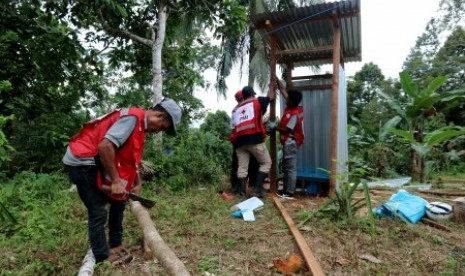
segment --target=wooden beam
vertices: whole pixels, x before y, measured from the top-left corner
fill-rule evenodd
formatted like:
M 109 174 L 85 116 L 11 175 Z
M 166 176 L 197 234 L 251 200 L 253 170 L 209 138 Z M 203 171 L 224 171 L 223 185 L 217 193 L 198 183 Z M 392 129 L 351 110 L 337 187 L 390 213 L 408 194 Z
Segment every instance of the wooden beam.
M 332 74 L 319 74 L 321 75 L 316 75 L 300 76 L 292 77 L 292 80 L 303 80 L 320 79 L 328 79 L 332 78 Z
M 333 84 L 329 84 L 325 85 L 309 85 L 297 86 L 293 86 L 294 89 L 301 90 L 331 90 L 333 86 L 331 85 Z
M 281 41 L 277 39 L 276 40 L 276 36 L 271 34 L 270 36 L 275 38 L 275 42 L 274 42 L 276 47 L 276 51 L 281 48 L 285 48 Z M 266 29 L 271 33 L 274 27 L 271 21 L 269 20 L 267 20 L 265 21 Z M 269 44 L 271 45 L 270 37 L 267 37 L 270 39 L 267 39 Z
M 276 129 L 272 129 L 270 135 L 270 156 L 272 161 L 272 165 L 270 171 L 270 192 L 274 195 L 277 191 L 277 156 L 276 133 Z M 270 77 L 270 81 L 276 77 L 276 53 L 277 47 L 276 38 L 273 36 L 271 36 L 271 40 L 270 47 L 271 45 L 270 58 L 270 71 L 271 75 Z M 275 122 L 276 120 L 276 91 L 268 91 L 269 96 L 273 95 L 270 102 L 270 121 Z
M 294 63 L 309 62 L 318 62 L 331 63 L 333 60 L 333 53 L 326 55 L 320 55 L 313 57 L 306 57 L 298 56 L 286 57 L 278 60 L 278 64 Z M 355 54 L 345 55 L 346 59 L 350 58 L 354 58 L 358 59 L 362 56 L 358 53 L 359 54 Z
M 334 198 L 337 181 L 337 165 L 338 139 L 338 112 L 339 80 L 339 76 L 340 52 L 341 46 L 340 44 L 341 38 L 339 25 L 335 23 L 333 27 L 334 31 L 333 36 L 334 45 L 333 58 L 333 76 L 332 87 L 331 110 L 331 119 L 330 142 L 330 179 L 329 196 Z
M 292 55 L 299 54 L 317 54 L 321 52 L 332 52 L 333 48 L 333 45 L 328 45 L 330 46 L 324 46 L 316 47 L 301 49 L 295 49 L 283 50 L 277 51 L 277 55 L 280 56 Z
M 282 216 L 288 225 L 291 232 L 294 237 L 299 248 L 303 256 L 312 275 L 316 276 L 325 275 L 321 267 L 315 258 L 312 252 L 304 238 L 298 229 L 290 216 L 285 208 L 281 203 L 279 198 L 272 196 L 275 204 L 281 213 Z

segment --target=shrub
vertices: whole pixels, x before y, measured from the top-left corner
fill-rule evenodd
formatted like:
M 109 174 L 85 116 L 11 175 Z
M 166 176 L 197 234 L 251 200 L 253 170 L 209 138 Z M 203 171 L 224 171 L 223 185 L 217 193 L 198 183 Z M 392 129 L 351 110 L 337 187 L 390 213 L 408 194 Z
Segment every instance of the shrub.
M 222 177 L 230 165 L 231 161 L 232 145 L 226 140 L 220 139 L 218 136 L 209 132 L 204 133 L 192 130 L 179 135 L 175 138 L 167 138 L 163 140 L 163 149 L 157 149 L 153 144 L 153 142 L 146 146 L 147 151 L 145 156 L 153 165 L 156 177 L 164 183 L 162 185 L 171 190 L 176 190 L 185 189 L 200 185 L 216 185 L 221 181 Z

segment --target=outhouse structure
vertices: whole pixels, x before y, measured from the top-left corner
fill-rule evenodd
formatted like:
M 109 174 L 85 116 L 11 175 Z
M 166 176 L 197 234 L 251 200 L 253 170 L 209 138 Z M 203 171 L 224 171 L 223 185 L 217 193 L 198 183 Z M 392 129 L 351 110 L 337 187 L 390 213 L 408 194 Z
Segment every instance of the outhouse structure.
M 305 142 L 298 154 L 298 181 L 311 184 L 327 184 L 319 185 L 319 189 L 326 189 L 332 195 L 337 187 L 340 177 L 346 175 L 348 157 L 347 122 L 346 81 L 344 66 L 345 62 L 354 62 L 361 61 L 361 31 L 360 0 L 347 0 L 336 2 L 318 4 L 282 11 L 256 14 L 251 16 L 252 23 L 269 49 L 271 76 L 276 76 L 276 68 L 279 64 L 286 73 L 286 79 L 287 89 L 294 89 L 302 91 L 303 95 L 304 122 Z M 332 73 L 294 77 L 292 72 L 299 67 L 317 67 L 332 64 Z M 273 193 L 277 191 L 277 167 L 276 136 L 272 134 L 270 154 L 274 163 L 271 170 L 270 188 Z M 274 121 L 276 117 L 276 101 L 272 101 L 270 105 L 270 120 Z M 283 107 L 283 100 L 277 102 Z

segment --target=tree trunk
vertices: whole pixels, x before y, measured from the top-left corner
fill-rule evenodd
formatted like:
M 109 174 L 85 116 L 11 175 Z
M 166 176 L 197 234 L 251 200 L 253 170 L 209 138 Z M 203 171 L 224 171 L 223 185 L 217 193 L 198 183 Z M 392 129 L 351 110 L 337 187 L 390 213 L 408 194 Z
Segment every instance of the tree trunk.
M 80 269 L 78 273 L 78 276 L 92 276 L 94 271 L 94 266 L 96 262 L 95 258 L 93 254 L 92 249 L 89 249 L 86 254 L 82 262 L 82 267 L 81 265 Z
M 145 208 L 137 201 L 132 201 L 130 205 L 132 213 L 135 215 L 143 231 L 144 235 L 144 242 L 148 245 L 155 256 L 160 262 L 167 271 L 169 275 L 190 275 L 183 263 L 166 244 L 161 237 L 154 226 L 149 214 Z
M 152 59 L 153 81 L 153 97 L 152 101 L 154 106 L 159 103 L 160 103 L 163 97 L 162 93 L 163 89 L 162 63 L 162 51 L 166 33 L 167 9 L 167 5 L 166 1 L 161 1 L 159 8 L 158 21 L 157 20 L 158 25 L 156 37 L 152 46 Z
M 419 167 L 420 171 L 419 175 L 420 183 L 424 183 L 425 177 L 425 157 L 424 155 L 420 155 L 418 156 L 419 162 Z
M 412 147 L 410 151 L 411 161 L 411 171 L 412 181 L 415 182 L 419 180 L 419 174 L 418 165 L 417 154 L 413 148 Z

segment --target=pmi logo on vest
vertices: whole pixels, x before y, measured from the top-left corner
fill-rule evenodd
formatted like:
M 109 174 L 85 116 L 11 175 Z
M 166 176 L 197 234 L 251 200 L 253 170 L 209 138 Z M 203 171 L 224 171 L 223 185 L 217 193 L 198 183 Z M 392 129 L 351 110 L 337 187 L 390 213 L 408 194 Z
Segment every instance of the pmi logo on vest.
M 248 103 L 240 108 L 237 113 L 238 118 L 240 122 L 241 122 L 253 119 L 254 117 L 254 112 L 253 103 Z
M 248 119 L 250 117 L 246 114 L 246 110 L 244 108 L 241 112 L 241 116 L 240 116 L 239 120 L 243 121 Z

